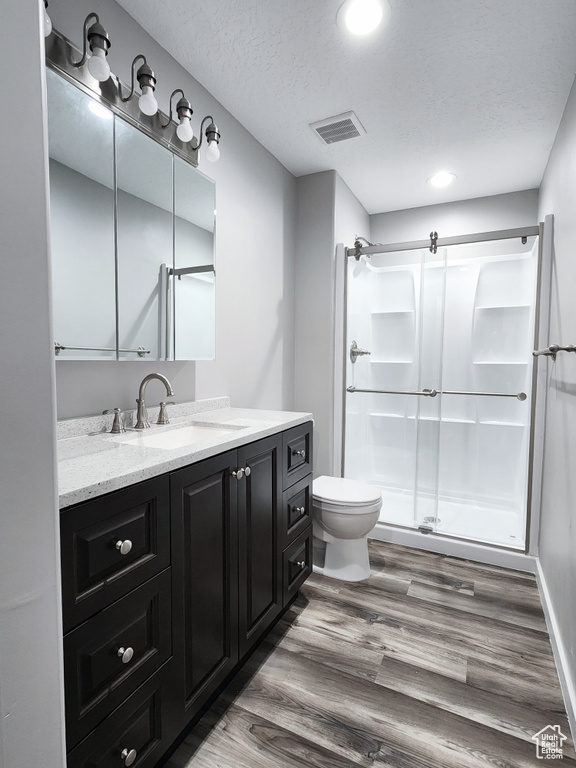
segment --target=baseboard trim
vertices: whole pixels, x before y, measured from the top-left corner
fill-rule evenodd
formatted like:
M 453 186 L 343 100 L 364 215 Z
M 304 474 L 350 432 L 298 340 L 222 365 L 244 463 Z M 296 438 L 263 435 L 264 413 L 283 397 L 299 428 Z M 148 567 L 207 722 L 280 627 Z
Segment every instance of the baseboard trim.
M 443 554 L 455 557 L 472 560 L 488 564 L 531 573 L 536 573 L 536 558 L 531 555 L 451 538 L 437 535 L 424 534 L 418 531 L 394 527 L 382 523 L 378 523 L 368 537 L 375 539 Z
M 570 663 L 563 643 L 546 579 L 539 558 L 537 561 L 536 576 L 555 661 L 572 736 L 573 742 L 576 737 L 576 689 L 569 673 Z

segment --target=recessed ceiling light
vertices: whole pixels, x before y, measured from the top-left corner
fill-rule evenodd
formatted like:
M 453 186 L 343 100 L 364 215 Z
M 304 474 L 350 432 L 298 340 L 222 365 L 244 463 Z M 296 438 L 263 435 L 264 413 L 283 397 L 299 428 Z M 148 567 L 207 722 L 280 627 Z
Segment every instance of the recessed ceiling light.
M 444 171 L 442 171 L 427 179 L 427 182 L 432 186 L 437 188 L 441 188 L 445 187 L 449 185 L 456 180 L 457 176 L 455 174 Z
M 340 25 L 348 31 L 356 35 L 367 35 L 376 29 L 382 22 L 387 21 L 390 11 L 388 0 L 346 0 L 340 8 L 337 16 L 337 20 Z

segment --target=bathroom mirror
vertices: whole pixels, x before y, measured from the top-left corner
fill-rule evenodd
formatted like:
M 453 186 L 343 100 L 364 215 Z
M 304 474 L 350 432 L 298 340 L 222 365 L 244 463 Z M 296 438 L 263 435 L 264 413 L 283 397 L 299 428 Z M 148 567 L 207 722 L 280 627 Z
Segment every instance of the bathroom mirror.
M 54 326 L 56 359 L 97 360 L 182 360 L 213 359 L 215 346 L 215 283 L 214 260 L 215 201 L 214 182 L 153 137 L 144 125 L 143 130 L 55 71 L 47 69 Z

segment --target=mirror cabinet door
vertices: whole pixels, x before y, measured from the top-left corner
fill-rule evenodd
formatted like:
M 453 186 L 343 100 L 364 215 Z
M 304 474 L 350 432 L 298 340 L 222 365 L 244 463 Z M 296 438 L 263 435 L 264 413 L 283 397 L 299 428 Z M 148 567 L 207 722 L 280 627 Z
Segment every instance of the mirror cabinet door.
M 173 155 L 152 139 L 120 118 L 116 118 L 117 216 L 118 310 L 119 360 L 168 360 L 166 345 L 166 320 L 170 305 L 166 289 L 162 289 L 162 264 L 173 266 Z M 142 348 L 147 351 L 137 353 Z
M 48 68 L 48 96 L 54 328 L 59 359 L 180 360 L 214 359 L 215 351 L 215 283 L 214 260 L 215 201 L 214 182 L 148 135 Z
M 66 348 L 58 351 L 58 358 L 87 359 L 116 359 L 116 302 L 115 293 L 113 113 L 53 72 L 47 70 L 50 173 L 51 240 L 54 326 L 55 340 Z
M 215 186 L 213 181 L 175 155 L 174 160 L 175 217 L 174 222 L 174 265 L 176 272 L 174 280 L 174 347 L 176 360 L 210 360 L 215 358 L 215 280 L 214 257 L 215 217 Z

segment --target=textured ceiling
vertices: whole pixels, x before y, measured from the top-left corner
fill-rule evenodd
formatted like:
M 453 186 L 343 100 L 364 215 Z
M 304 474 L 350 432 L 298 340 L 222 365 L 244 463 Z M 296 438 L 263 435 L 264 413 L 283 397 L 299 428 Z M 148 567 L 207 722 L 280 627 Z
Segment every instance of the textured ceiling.
M 335 22 L 340 0 L 155 0 L 118 0 L 119 4 L 296 176 L 334 168 L 370 213 L 387 211 L 538 187 L 576 71 L 576 0 L 390 0 L 392 12 L 388 26 L 366 39 L 347 37 Z M 326 147 L 309 127 L 309 123 L 353 109 L 368 133 L 364 136 Z M 459 180 L 447 190 L 435 190 L 425 180 L 441 168 L 457 174 Z

